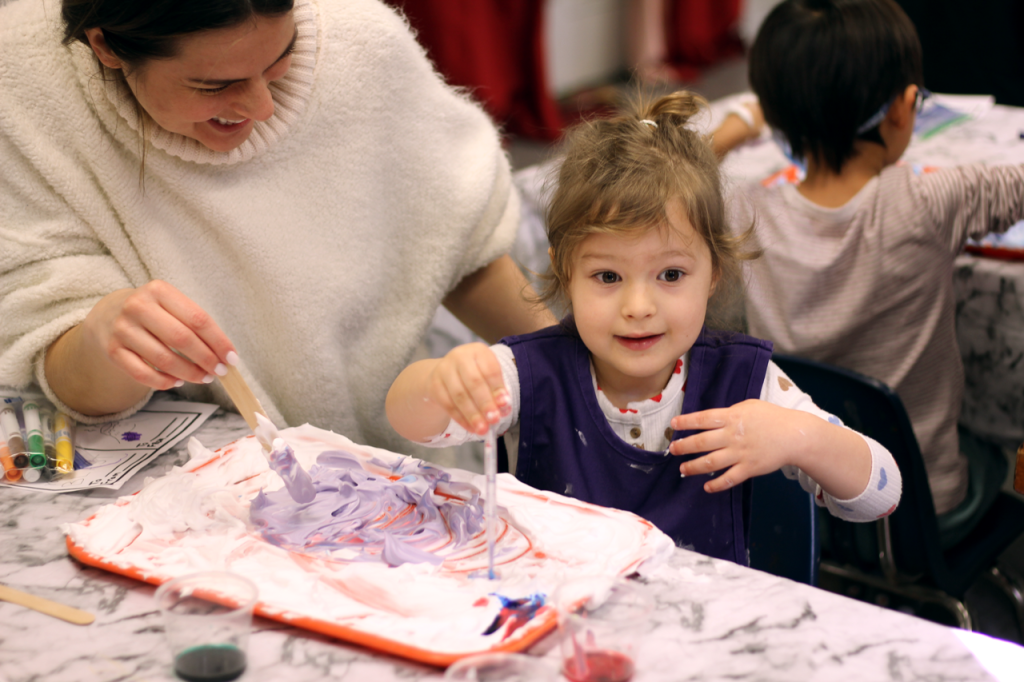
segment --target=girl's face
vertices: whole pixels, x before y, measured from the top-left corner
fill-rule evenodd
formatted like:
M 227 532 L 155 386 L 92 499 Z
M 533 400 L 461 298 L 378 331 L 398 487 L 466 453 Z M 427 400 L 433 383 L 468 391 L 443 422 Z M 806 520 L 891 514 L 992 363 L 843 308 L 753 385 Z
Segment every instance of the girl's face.
M 577 329 L 590 352 L 601 388 L 614 405 L 624 408 L 626 402 L 646 399 L 661 393 L 675 367 L 677 359 L 691 348 L 703 325 L 708 301 L 717 280 L 708 246 L 690 223 L 680 201 L 673 199 L 666 204 L 668 223 L 663 229 L 638 230 L 634 235 L 592 235 L 583 241 L 572 260 L 568 290 Z
M 271 82 L 284 76 L 290 67 L 296 32 L 293 16 L 289 13 L 278 17 L 257 17 L 236 27 L 200 32 L 182 37 L 178 56 L 170 59 L 151 59 L 137 69 L 126 71 L 126 80 L 139 103 L 155 122 L 166 130 L 192 138 L 214 151 L 229 151 L 241 145 L 251 134 L 254 122 L 268 119 L 274 113 L 274 104 L 268 87 Z M 122 69 L 126 67 L 108 48 L 99 29 L 90 29 L 87 33 L 90 43 L 100 60 L 108 67 Z

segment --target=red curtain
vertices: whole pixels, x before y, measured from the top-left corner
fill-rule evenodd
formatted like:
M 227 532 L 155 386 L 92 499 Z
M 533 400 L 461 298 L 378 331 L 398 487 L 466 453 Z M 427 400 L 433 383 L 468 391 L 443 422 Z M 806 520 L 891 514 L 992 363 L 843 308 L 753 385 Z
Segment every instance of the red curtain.
M 668 0 L 666 23 L 668 61 L 683 73 L 711 65 L 725 58 L 741 54 L 744 48 L 736 30 L 742 9 L 742 0 Z
M 548 91 L 545 54 L 543 46 L 543 0 L 384 0 L 404 12 L 431 60 L 451 85 L 468 88 L 499 125 L 512 134 L 542 140 L 553 140 L 561 133 L 562 121 L 557 105 Z

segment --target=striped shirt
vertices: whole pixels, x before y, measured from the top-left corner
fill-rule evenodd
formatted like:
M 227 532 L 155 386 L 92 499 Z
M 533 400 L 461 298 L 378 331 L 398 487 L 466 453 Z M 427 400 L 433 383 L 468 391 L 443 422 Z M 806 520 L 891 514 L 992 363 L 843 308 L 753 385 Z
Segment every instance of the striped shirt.
M 765 256 L 748 264 L 746 312 L 750 334 L 773 341 L 777 350 L 844 367 L 877 378 L 893 388 L 903 400 L 922 451 L 937 512 L 946 513 L 964 500 L 967 488 L 967 459 L 959 452 L 957 428 L 963 393 L 963 369 L 956 337 L 953 279 L 954 261 L 967 238 L 1005 230 L 1024 217 L 1024 167 L 988 167 L 978 164 L 917 175 L 909 165 L 889 166 L 841 208 L 824 208 L 807 200 L 790 184 L 772 187 L 750 186 L 730 199 L 730 222 L 738 232 L 756 220 L 755 239 Z

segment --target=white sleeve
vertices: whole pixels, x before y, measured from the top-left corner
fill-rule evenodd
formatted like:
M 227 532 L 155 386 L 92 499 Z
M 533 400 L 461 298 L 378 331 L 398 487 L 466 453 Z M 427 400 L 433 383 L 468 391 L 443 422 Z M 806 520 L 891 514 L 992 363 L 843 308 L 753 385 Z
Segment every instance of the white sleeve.
M 826 492 L 804 472 L 797 467 L 791 466 L 782 467 L 783 474 L 788 478 L 798 480 L 803 489 L 813 494 L 817 505 L 827 507 L 834 516 L 847 521 L 858 522 L 874 521 L 891 513 L 895 510 L 901 496 L 902 484 L 901 474 L 890 452 L 879 443 L 860 433 L 870 449 L 872 460 L 871 476 L 865 488 L 859 495 L 847 500 L 838 500 Z M 761 399 L 780 406 L 813 414 L 834 424 L 847 428 L 837 417 L 820 409 L 807 394 L 800 390 L 774 362 L 770 362 L 761 394 Z
M 490 347 L 496 356 L 501 367 L 504 382 L 510 396 L 511 410 L 508 415 L 502 417 L 497 426 L 497 435 L 502 436 L 514 425 L 518 423 L 520 404 L 520 387 L 517 368 L 511 348 L 504 344 L 498 343 Z M 461 426 L 454 420 L 450 420 L 446 428 L 440 433 L 426 440 L 423 444 L 429 447 L 446 447 L 457 446 L 468 442 L 482 441 L 483 437 L 468 431 Z

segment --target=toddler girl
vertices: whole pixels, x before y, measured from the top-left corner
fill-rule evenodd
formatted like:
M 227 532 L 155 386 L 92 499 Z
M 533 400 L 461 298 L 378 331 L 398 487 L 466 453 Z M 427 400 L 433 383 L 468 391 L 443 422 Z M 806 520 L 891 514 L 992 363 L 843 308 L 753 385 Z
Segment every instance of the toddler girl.
M 705 102 L 684 91 L 648 103 L 639 102 L 615 118 L 585 122 L 569 131 L 547 218 L 552 268 L 540 297 L 545 301 L 562 298 L 572 312 L 559 325 L 527 335 L 508 337 L 497 345 L 466 344 L 442 357 L 410 364 L 394 382 L 387 398 L 387 416 L 396 430 L 410 440 L 443 447 L 482 437 L 492 427 L 503 436 L 515 477 L 534 487 L 633 512 L 650 520 L 682 547 L 745 564 L 751 478 L 783 468 L 840 518 L 865 522 L 891 513 L 900 498 L 901 477 L 888 451 L 820 410 L 770 361 L 772 344 L 739 334 L 712 331 L 704 326 L 710 297 L 738 272 L 743 239 L 728 236 L 716 157 L 707 139 L 685 125 Z

